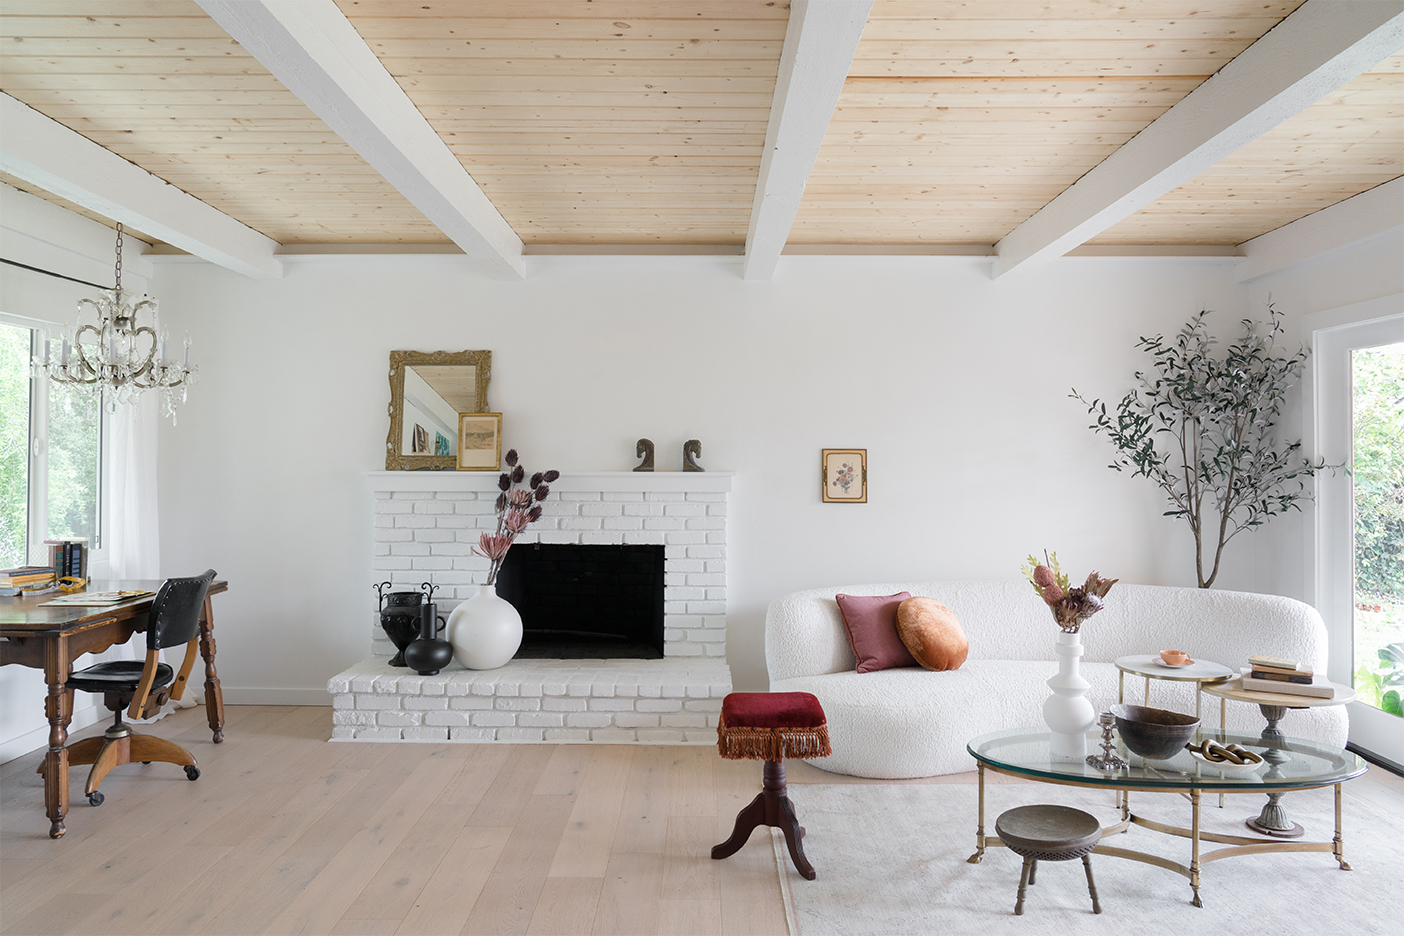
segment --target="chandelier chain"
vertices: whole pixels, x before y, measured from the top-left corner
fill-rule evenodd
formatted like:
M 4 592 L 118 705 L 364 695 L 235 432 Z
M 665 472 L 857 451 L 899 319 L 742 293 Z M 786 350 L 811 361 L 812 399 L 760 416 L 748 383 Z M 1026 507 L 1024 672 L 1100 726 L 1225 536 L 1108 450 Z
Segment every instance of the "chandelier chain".
M 121 291 L 122 257 L 123 235 L 123 226 L 119 221 L 116 226 L 117 233 L 115 251 L 116 256 L 115 267 L 115 289 Z

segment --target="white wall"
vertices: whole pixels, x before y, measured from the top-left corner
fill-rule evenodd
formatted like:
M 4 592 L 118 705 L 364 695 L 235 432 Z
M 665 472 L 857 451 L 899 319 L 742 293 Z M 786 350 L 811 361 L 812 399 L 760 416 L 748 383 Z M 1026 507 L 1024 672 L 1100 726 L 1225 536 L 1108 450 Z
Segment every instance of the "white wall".
M 112 283 L 115 233 L 106 226 L 0 183 L 0 257 L 106 286 Z M 0 667 L 0 763 L 47 743 L 47 721 L 44 714 L 45 685 L 42 671 L 18 666 Z M 50 322 L 70 330 L 77 316 L 77 299 L 97 295 L 93 288 L 5 264 L 0 265 L 0 312 Z M 140 256 L 146 244 L 128 237 L 124 247 L 124 288 L 140 293 L 147 288 L 150 263 Z M 71 731 L 108 717 L 97 696 L 76 693 Z M 89 569 L 94 576 L 103 576 L 103 568 L 96 560 Z
M 390 349 L 492 349 L 491 405 L 504 413 L 504 437 L 531 469 L 628 470 L 639 436 L 657 442 L 659 469 L 679 468 L 683 441 L 702 439 L 704 467 L 736 471 L 730 549 L 729 658 L 738 688 L 764 688 L 763 625 L 766 604 L 787 591 L 826 584 L 950 577 L 1014 577 L 1029 550 L 1056 548 L 1075 575 L 1092 568 L 1135 582 L 1194 584 L 1190 537 L 1183 525 L 1161 517 L 1163 502 L 1149 483 L 1107 470 L 1111 447 L 1093 434 L 1068 388 L 1118 398 L 1145 360 L 1133 347 L 1138 335 L 1177 329 L 1205 303 L 1230 327 L 1243 313 L 1245 291 L 1225 259 L 1064 259 L 1043 270 L 992 283 L 986 261 L 948 258 L 785 258 L 774 284 L 743 282 L 737 258 L 532 258 L 526 282 L 487 280 L 458 258 L 291 262 L 282 282 L 255 282 L 201 263 L 162 264 L 155 285 L 173 329 L 193 333 L 202 375 L 175 427 L 163 425 L 160 473 L 163 565 L 169 575 L 212 566 L 232 584 L 216 601 L 221 675 L 229 697 L 312 701 L 327 677 L 368 654 L 371 514 L 362 472 L 383 467 Z M 820 449 L 867 447 L 871 495 L 868 505 L 822 505 L 818 499 Z M 1281 557 L 1254 557 L 1268 540 L 1247 536 L 1235 544 L 1219 586 L 1253 589 Z

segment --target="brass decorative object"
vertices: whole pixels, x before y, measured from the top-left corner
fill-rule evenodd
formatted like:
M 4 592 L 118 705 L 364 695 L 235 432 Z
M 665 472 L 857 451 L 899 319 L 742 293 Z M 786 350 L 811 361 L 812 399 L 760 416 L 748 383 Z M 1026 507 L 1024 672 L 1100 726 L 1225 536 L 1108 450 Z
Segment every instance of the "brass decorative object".
M 457 466 L 457 414 L 466 412 L 479 413 L 488 411 L 487 391 L 491 375 L 491 351 L 423 352 L 400 350 L 389 353 L 390 400 L 387 411 L 390 423 L 386 446 L 386 470 L 454 470 Z M 456 414 L 449 433 L 435 433 L 452 439 L 453 450 L 445 453 L 428 441 L 426 431 L 418 443 L 414 439 L 420 433 L 411 433 L 409 447 L 405 443 L 405 385 L 407 370 L 414 370 L 416 381 L 428 384 L 439 396 L 440 402 Z M 443 389 L 433 387 L 436 381 Z M 421 451 L 414 450 L 417 443 Z
M 1088 755 L 1085 760 L 1088 765 L 1096 769 L 1110 771 L 1129 767 L 1128 763 L 1113 753 L 1115 744 L 1113 737 L 1115 718 L 1111 712 L 1103 712 L 1099 717 L 1099 722 L 1102 731 L 1101 754 Z
M 696 462 L 696 458 L 700 458 L 702 451 L 700 440 L 693 439 L 686 442 L 683 447 L 683 471 L 688 472 L 702 472 L 706 470 Z
M 644 460 L 632 470 L 636 472 L 654 472 L 654 462 L 655 456 L 654 443 L 646 438 L 642 438 L 637 441 L 636 448 L 636 456 Z

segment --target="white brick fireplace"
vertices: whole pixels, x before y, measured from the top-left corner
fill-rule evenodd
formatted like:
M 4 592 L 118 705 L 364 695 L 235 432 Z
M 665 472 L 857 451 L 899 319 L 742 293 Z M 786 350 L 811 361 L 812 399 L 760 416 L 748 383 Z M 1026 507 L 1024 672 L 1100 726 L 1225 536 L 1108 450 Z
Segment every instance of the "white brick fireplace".
M 543 505 L 543 517 L 518 539 L 518 546 L 537 542 L 612 545 L 660 545 L 664 547 L 664 660 L 514 660 L 498 670 L 469 671 L 455 663 L 436 676 L 421 677 L 412 670 L 387 665 L 394 649 L 380 628 L 373 589 L 366 583 L 373 656 L 328 681 L 334 701 L 334 740 L 715 743 L 716 718 L 732 680 L 725 659 L 727 573 L 726 534 L 730 472 L 599 472 L 562 474 Z M 367 478 L 374 497 L 374 582 L 390 581 L 398 589 L 415 589 L 426 581 L 440 587 L 434 596 L 445 616 L 485 580 L 489 563 L 471 551 L 481 533 L 495 527 L 496 472 L 371 472 Z

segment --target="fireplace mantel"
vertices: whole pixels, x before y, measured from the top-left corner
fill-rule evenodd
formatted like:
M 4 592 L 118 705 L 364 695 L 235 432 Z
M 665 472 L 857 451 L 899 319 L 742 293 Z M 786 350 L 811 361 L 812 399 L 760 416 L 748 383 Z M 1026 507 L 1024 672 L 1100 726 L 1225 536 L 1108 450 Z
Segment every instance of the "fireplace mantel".
M 604 471 L 600 472 L 562 472 L 561 477 L 550 485 L 553 492 L 706 492 L 725 493 L 731 490 L 734 472 L 659 472 Z M 498 471 L 375 471 L 365 473 L 371 491 L 457 491 L 470 492 L 497 491 Z

